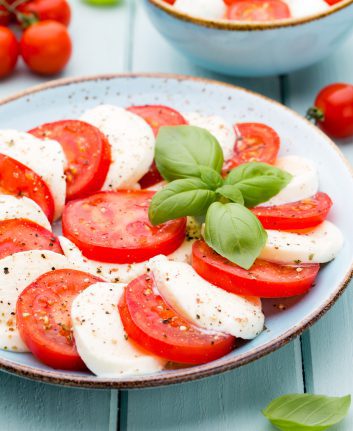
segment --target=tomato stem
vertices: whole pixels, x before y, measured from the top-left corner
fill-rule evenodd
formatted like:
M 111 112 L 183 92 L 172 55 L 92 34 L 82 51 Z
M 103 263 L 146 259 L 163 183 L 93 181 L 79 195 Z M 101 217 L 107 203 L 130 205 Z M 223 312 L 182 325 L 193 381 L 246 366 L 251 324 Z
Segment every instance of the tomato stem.
M 25 29 L 32 25 L 33 24 L 37 23 L 39 20 L 37 15 L 33 13 L 25 14 L 18 12 L 17 8 L 21 5 L 28 2 L 30 0 L 17 0 L 12 4 L 11 5 L 5 0 L 0 0 L 0 6 L 4 7 L 8 13 L 15 15 L 22 28 Z
M 16 11 L 15 14 L 18 21 L 23 29 L 26 29 L 32 25 L 38 22 L 39 22 L 39 20 L 36 14 L 32 13 L 26 14 Z
M 324 112 L 320 109 L 314 106 L 308 109 L 306 114 L 306 118 L 310 121 L 314 122 L 314 124 L 324 121 Z

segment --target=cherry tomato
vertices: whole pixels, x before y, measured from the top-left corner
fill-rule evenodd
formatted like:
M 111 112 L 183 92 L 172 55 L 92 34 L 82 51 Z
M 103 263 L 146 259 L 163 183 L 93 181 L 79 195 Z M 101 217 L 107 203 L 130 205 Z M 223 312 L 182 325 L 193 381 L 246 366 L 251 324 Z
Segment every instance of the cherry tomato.
M 291 16 L 290 10 L 287 4 L 281 0 L 236 0 L 229 5 L 226 16 L 229 20 L 246 21 L 259 21 L 264 22 L 282 19 L 290 18 Z
M 71 314 L 71 305 L 76 296 L 90 285 L 103 280 L 91 275 L 77 270 L 62 269 L 64 270 L 54 270 L 43 275 L 23 290 L 18 299 L 16 313 L 17 324 L 21 337 L 36 358 L 53 368 L 73 370 L 82 370 L 86 368 L 77 352 L 72 331 Z
M 327 86 L 322 89 L 317 96 L 315 102 L 314 107 L 309 109 L 307 113 L 307 118 L 314 120 L 321 129 L 327 134 L 335 138 L 344 138 L 353 136 L 353 85 L 341 83 L 336 83 Z
M 110 145 L 106 137 L 95 127 L 87 123 L 76 120 L 65 120 L 45 124 L 28 132 L 42 139 L 48 138 L 58 141 L 62 146 L 65 153 L 68 164 L 65 171 L 67 186 L 67 200 L 70 200 L 86 196 L 91 193 L 99 191 L 103 185 L 107 175 L 111 161 L 110 152 Z
M 5 77 L 9 75 L 14 69 L 17 63 L 19 52 L 19 45 L 17 40 L 15 36 L 11 30 L 5 27 L 0 26 L 0 79 Z
M 185 238 L 186 224 L 185 218 L 170 221 L 157 226 L 152 226 L 148 218 L 148 210 L 154 191 L 134 191 L 101 192 L 80 200 L 70 201 L 65 208 L 62 219 L 64 235 L 77 245 L 86 257 L 100 261 L 118 263 L 132 263 L 144 261 L 159 254 L 168 255 L 178 248 Z
M 56 236 L 50 231 L 32 221 L 24 219 L 10 219 L 0 221 L 0 259 L 6 257 L 15 253 L 30 250 L 47 250 L 62 254 L 63 254 L 60 244 Z
M 10 22 L 11 18 L 11 14 L 8 12 L 4 6 L 0 5 L 0 26 L 7 26 Z
M 240 137 L 238 137 L 234 147 L 234 154 L 232 158 L 225 163 L 223 170 L 226 172 L 244 163 L 256 161 L 270 164 L 274 164 L 277 158 L 280 146 L 280 138 L 274 129 L 262 123 L 240 123 L 236 125 L 237 130 L 240 134 Z
M 63 24 L 53 21 L 48 20 L 33 24 L 24 31 L 21 40 L 21 53 L 24 60 L 28 67 L 33 71 L 39 74 L 48 75 L 59 73 L 66 65 L 71 57 L 72 47 L 70 36 L 66 28 Z
M 3 194 L 8 194 L 16 196 L 25 196 L 36 202 L 41 207 L 51 223 L 53 221 L 54 213 L 54 201 L 48 187 L 41 177 L 31 170 L 17 161 L 7 156 L 0 154 L 0 192 Z
M 184 125 L 188 123 L 183 116 L 178 111 L 163 105 L 145 105 L 141 106 L 133 106 L 127 109 L 143 118 L 151 127 L 156 137 L 161 127 L 166 126 Z M 158 170 L 155 163 L 153 162 L 148 172 L 139 182 L 143 189 L 150 187 L 162 181 L 163 179 Z
M 265 229 L 289 230 L 292 229 L 304 229 L 317 226 L 325 220 L 333 204 L 329 196 L 324 193 L 320 192 L 309 198 L 299 201 L 282 205 L 266 207 L 262 206 L 253 208 L 252 211 L 259 219 Z
M 128 285 L 119 303 L 119 312 L 126 332 L 129 337 L 145 349 L 168 360 L 181 363 L 194 364 L 206 363 L 219 358 L 227 354 L 234 348 L 235 338 L 229 335 L 205 331 L 191 324 L 172 310 L 164 300 L 155 291 L 153 279 L 147 275 L 142 275 Z
M 20 5 L 17 9 L 18 12 L 29 15 L 33 14 L 41 21 L 47 20 L 51 20 L 59 22 L 68 27 L 71 19 L 71 11 L 69 3 L 65 0 L 30 0 Z
M 199 275 L 211 283 L 225 290 L 239 295 L 254 296 L 265 298 L 284 297 L 289 297 L 304 294 L 310 289 L 314 282 L 320 268 L 319 264 L 307 264 L 281 265 L 258 259 L 248 271 L 244 269 L 224 258 L 211 249 L 204 241 L 197 241 L 193 244 L 192 265 Z

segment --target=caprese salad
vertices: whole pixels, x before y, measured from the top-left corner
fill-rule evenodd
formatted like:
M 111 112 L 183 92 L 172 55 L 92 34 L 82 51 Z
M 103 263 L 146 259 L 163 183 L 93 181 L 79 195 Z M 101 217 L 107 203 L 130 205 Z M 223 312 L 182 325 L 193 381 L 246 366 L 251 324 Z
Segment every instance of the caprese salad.
M 238 339 L 251 340 L 263 331 L 265 319 L 261 303 L 261 298 L 281 298 L 306 294 L 313 285 L 321 265 L 337 257 L 343 243 L 342 233 L 335 225 L 326 219 L 333 203 L 328 195 L 319 189 L 318 174 L 314 162 L 295 155 L 278 156 L 282 139 L 272 127 L 259 123 L 238 123 L 233 126 L 219 116 L 207 116 L 196 112 L 181 113 L 169 107 L 152 105 L 125 108 L 100 104 L 80 117 L 41 125 L 27 132 L 0 130 L 0 349 L 16 352 L 31 352 L 40 361 L 53 368 L 71 370 L 88 370 L 101 377 L 117 378 L 121 376 L 156 372 L 174 363 L 193 365 L 216 360 L 236 348 Z M 52 230 L 52 223 L 62 218 L 62 236 L 56 236 Z
M 222 19 L 234 21 L 261 22 L 294 18 L 299 18 L 327 11 L 333 5 L 338 3 L 343 0 L 307 0 L 303 1 L 293 0 L 163 0 L 172 5 L 179 11 L 189 15 L 201 18 L 213 20 L 218 20 Z

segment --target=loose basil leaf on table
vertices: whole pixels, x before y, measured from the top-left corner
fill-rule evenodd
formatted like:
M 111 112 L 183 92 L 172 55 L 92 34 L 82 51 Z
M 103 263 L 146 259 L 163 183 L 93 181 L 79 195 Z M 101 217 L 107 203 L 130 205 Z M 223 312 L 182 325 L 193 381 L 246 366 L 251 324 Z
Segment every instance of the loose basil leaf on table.
M 247 207 L 253 207 L 268 200 L 277 194 L 289 183 L 292 178 L 292 175 L 276 167 L 260 162 L 251 162 L 241 165 L 231 171 L 225 180 L 225 185 L 236 185 L 244 197 L 244 202 Z
M 249 269 L 259 255 L 266 243 L 267 239 L 267 234 L 257 217 L 249 210 L 245 207 L 237 203 L 231 203 L 223 204 L 219 202 L 214 202 L 209 208 L 206 215 L 205 228 L 205 241 L 209 246 L 222 256 L 244 268 Z
M 225 198 L 230 200 L 230 201 L 244 205 L 244 199 L 241 192 L 240 191 L 236 186 L 228 185 L 224 185 L 215 190 L 217 191 L 216 192 Z
M 161 127 L 157 136 L 155 150 L 155 161 L 158 169 L 162 176 L 168 181 L 191 177 L 200 177 L 201 175 L 199 167 L 201 166 L 210 168 L 220 173 L 224 162 L 222 149 L 216 138 L 212 134 L 206 130 L 198 127 L 186 126 L 171 126 Z
M 262 411 L 265 417 L 275 426 L 282 431 L 322 431 L 327 429 L 342 421 L 347 414 L 349 410 L 351 402 L 351 396 L 349 395 L 342 397 L 329 397 L 320 395 L 302 394 L 288 394 L 275 399 Z
M 200 216 L 205 214 L 209 206 L 216 200 L 217 196 L 215 192 L 209 189 L 208 185 L 198 178 L 187 178 L 173 181 L 167 185 L 153 197 L 149 209 L 149 218 L 152 224 L 155 225 L 177 218 L 187 216 Z

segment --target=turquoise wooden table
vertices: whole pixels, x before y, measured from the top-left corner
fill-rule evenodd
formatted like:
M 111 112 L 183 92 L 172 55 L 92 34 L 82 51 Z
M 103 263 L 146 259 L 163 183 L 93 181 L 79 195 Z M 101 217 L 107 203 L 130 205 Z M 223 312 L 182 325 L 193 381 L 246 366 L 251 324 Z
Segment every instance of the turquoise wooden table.
M 115 431 L 119 430 L 140 431 L 208 431 L 212 430 L 237 431 L 269 431 L 273 429 L 262 416 L 260 411 L 272 399 L 282 394 L 294 392 L 310 392 L 332 395 L 341 395 L 353 392 L 353 290 L 351 285 L 330 312 L 305 334 L 280 350 L 252 364 L 222 375 L 197 382 L 158 389 L 129 391 L 95 391 L 60 388 L 28 381 L 0 372 L 0 431 L 57 431 Z M 150 24 L 138 0 L 126 0 L 122 6 L 110 9 L 94 9 L 76 0 L 71 0 L 73 11 L 73 21 L 70 29 L 74 42 L 74 56 L 63 76 L 72 76 L 120 72 L 168 72 L 210 77 L 240 85 L 278 100 L 301 113 L 311 104 L 316 93 L 323 85 L 335 81 L 353 82 L 353 35 L 342 48 L 321 64 L 291 75 L 260 79 L 232 79 L 212 74 L 192 65 L 170 48 Z M 40 83 L 42 79 L 29 74 L 21 66 L 14 77 L 0 83 L 0 97 L 4 97 L 22 89 Z M 351 431 L 353 427 L 353 408 L 350 415 L 341 425 L 335 427 L 335 431 Z M 353 141 L 340 144 L 341 149 L 353 163 Z

